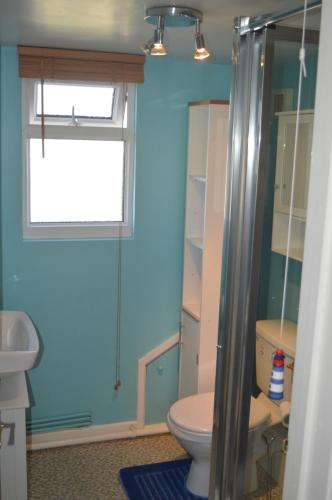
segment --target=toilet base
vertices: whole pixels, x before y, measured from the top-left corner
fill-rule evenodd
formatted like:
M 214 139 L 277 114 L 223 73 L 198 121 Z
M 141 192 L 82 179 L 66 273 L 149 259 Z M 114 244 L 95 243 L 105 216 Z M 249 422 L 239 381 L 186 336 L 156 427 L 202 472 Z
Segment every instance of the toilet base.
M 189 491 L 195 495 L 204 497 L 208 497 L 209 489 L 210 465 L 210 461 L 198 461 L 193 459 L 186 482 L 186 486 Z
M 192 494 L 204 497 L 208 497 L 209 491 L 210 462 L 199 462 L 193 460 L 189 472 L 186 482 L 186 487 Z M 246 495 L 254 491 L 258 488 L 257 473 L 257 457 L 250 457 L 246 465 L 246 469 L 244 491 Z

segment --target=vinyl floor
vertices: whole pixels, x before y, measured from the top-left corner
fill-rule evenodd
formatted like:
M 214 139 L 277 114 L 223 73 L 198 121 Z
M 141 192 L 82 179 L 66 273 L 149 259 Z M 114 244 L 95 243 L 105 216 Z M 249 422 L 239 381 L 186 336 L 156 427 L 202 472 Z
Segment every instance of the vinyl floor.
M 104 442 L 48 449 L 28 452 L 28 500 L 122 500 L 126 498 L 118 479 L 118 473 L 121 468 L 131 466 L 177 459 L 186 457 L 186 454 L 170 434 L 130 439 L 115 440 Z
M 28 453 L 28 500 L 125 500 L 125 496 L 118 479 L 118 473 L 121 468 L 148 463 L 162 462 L 186 457 L 186 453 L 170 434 L 118 440 L 34 451 Z M 262 490 L 256 494 L 249 497 L 258 500 L 281 500 L 280 488 L 274 488 L 270 496 L 266 496 Z

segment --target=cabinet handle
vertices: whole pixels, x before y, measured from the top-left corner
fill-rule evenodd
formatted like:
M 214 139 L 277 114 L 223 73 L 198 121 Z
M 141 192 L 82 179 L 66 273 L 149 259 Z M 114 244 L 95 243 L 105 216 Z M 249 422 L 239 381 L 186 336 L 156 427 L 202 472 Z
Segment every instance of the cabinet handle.
M 286 365 L 288 369 L 293 370 L 294 370 L 294 362 L 292 362 Z
M 0 449 L 2 446 L 2 434 L 4 430 L 4 429 L 8 428 L 10 432 L 9 431 L 8 445 L 14 445 L 14 435 L 15 423 L 6 423 L 0 422 Z
M 279 189 L 279 185 L 277 184 L 275 184 L 274 187 L 275 190 Z

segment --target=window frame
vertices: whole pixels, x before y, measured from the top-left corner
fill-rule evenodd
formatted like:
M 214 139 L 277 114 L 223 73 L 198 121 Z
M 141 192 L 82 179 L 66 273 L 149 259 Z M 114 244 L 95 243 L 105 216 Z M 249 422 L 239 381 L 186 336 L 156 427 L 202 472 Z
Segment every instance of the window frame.
M 123 84 L 112 84 L 118 91 L 114 104 L 115 114 L 115 119 L 111 120 L 87 119 L 79 119 L 80 126 L 68 126 L 70 119 L 45 118 L 45 139 L 56 139 L 124 141 L 125 154 L 123 204 L 123 221 L 91 222 L 48 222 L 38 223 L 30 221 L 30 189 L 29 140 L 34 138 L 41 139 L 41 119 L 36 116 L 35 109 L 37 85 L 41 80 L 28 79 L 22 79 L 22 136 L 23 194 L 22 198 L 23 240 L 78 239 L 103 239 L 108 238 L 131 237 L 133 232 L 133 198 L 134 176 L 135 132 L 134 126 L 135 120 L 135 84 L 127 84 L 127 127 L 122 130 L 122 120 Z M 105 86 L 105 82 L 94 82 L 93 84 L 84 82 L 74 82 L 52 81 L 52 83 L 60 83 Z

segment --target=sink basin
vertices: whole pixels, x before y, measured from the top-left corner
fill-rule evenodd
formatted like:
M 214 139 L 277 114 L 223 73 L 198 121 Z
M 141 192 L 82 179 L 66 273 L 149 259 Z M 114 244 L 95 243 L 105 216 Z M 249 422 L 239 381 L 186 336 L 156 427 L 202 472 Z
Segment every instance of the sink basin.
M 33 367 L 39 351 L 39 342 L 37 333 L 33 324 L 27 314 L 21 311 L 0 311 L 0 377 L 6 376 L 12 374 L 25 371 Z

